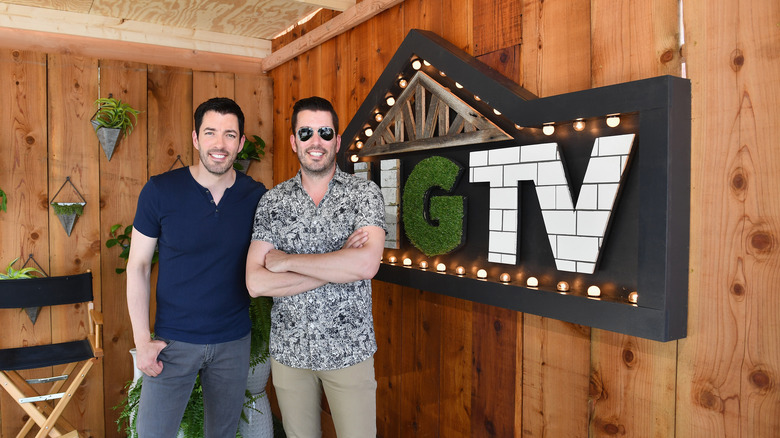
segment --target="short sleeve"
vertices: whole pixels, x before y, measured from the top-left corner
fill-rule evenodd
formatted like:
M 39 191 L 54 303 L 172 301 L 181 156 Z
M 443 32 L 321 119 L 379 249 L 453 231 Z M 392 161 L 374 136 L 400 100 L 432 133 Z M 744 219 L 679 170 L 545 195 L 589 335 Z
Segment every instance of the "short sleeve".
M 383 229 L 387 234 L 387 229 L 385 221 L 385 206 L 383 197 L 380 188 L 372 181 L 362 181 L 366 185 L 359 188 L 362 194 L 358 208 L 354 226 L 357 229 L 366 226 L 377 226 Z
M 153 238 L 159 238 L 161 234 L 161 224 L 159 210 L 157 207 L 159 204 L 159 193 L 153 179 L 145 184 L 139 195 L 136 212 L 133 224 L 133 227 L 146 236 Z

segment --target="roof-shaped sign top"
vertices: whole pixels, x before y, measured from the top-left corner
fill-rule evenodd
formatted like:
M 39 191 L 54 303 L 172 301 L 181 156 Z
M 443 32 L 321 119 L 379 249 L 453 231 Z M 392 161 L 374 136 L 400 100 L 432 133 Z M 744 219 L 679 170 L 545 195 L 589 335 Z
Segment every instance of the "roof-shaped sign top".
M 341 161 L 347 155 L 373 156 L 417 150 L 439 148 L 512 139 L 513 132 L 522 129 L 502 114 L 502 107 L 507 108 L 517 102 L 535 99 L 534 95 L 440 37 L 428 31 L 411 30 L 342 135 L 344 143 L 341 149 Z

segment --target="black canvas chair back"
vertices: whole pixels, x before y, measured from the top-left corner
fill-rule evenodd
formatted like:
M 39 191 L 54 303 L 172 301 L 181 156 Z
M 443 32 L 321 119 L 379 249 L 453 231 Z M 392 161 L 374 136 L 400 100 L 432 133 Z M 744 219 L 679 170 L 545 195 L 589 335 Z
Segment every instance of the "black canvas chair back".
M 18 438 L 25 437 L 36 425 L 40 428 L 35 437 L 78 437 L 78 431 L 61 416 L 67 404 L 96 361 L 102 356 L 101 337 L 102 315 L 92 309 L 93 292 L 91 272 L 66 276 L 11 280 L 0 280 L 0 308 L 30 308 L 84 303 L 89 306 L 89 336 L 82 340 L 31 346 L 18 346 L 0 349 L 0 384 L 30 417 L 18 434 Z M 51 377 L 25 380 L 17 371 L 49 367 L 55 365 L 65 365 L 63 372 Z M 84 321 L 76 320 L 71 322 L 75 328 Z M 36 388 L 42 385 L 49 387 L 42 391 Z M 74 372 L 80 363 L 79 372 Z M 14 329 L 8 326 L 3 329 Z

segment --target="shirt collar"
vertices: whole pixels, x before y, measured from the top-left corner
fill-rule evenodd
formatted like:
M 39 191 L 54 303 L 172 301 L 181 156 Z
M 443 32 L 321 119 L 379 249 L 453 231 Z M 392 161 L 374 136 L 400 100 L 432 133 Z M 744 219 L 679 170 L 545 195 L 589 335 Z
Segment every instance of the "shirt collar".
M 347 182 L 350 175 L 339 168 L 338 164 L 336 164 L 336 169 L 333 177 L 329 182 L 329 188 L 334 181 L 340 184 Z M 293 178 L 293 183 L 300 188 L 303 189 L 302 182 L 302 172 L 300 169 L 297 173 Z

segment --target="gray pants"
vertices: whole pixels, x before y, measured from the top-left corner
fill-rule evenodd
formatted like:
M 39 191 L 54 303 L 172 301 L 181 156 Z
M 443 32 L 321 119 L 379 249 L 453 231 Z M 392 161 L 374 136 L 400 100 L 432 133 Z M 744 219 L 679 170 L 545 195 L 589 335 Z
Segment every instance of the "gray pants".
M 200 372 L 204 403 L 204 437 L 209 438 L 222 438 L 235 437 L 244 400 L 248 373 L 250 337 L 248 335 L 239 340 L 217 344 L 193 344 L 177 341 L 162 340 L 168 343 L 157 358 L 163 363 L 163 371 L 157 377 L 143 376 L 140 404 L 138 412 L 137 430 L 139 438 L 172 438 L 176 437 L 183 414 L 193 388 L 197 374 Z

